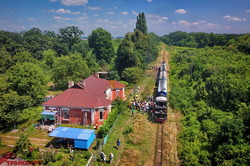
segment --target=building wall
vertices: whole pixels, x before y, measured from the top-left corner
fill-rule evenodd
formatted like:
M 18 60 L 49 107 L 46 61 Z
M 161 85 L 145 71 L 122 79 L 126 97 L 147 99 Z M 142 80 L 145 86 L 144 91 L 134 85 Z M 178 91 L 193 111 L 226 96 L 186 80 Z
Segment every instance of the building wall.
M 125 99 L 125 88 L 121 89 L 120 90 L 119 88 L 118 93 L 116 89 L 113 89 L 112 94 L 112 100 L 113 98 L 112 102 L 113 101 L 118 97 L 123 100 Z
M 125 100 L 125 88 L 124 88 L 120 90 L 120 95 L 119 93 L 120 96 L 119 97 L 123 100 Z
M 113 102 L 116 98 L 116 90 L 113 90 L 112 93 L 112 100 Z
M 112 94 L 112 90 L 113 89 L 109 88 L 105 91 L 106 96 L 106 100 L 107 99 L 112 101 L 113 99 Z
M 69 119 L 70 119 L 69 123 L 72 124 L 84 125 L 83 124 L 83 115 L 84 115 L 81 109 L 74 108 L 70 108 L 69 115 Z
M 64 108 L 58 107 L 53 107 L 45 106 L 44 109 L 47 110 L 51 110 L 58 111 L 57 116 L 57 123 L 72 124 L 85 125 L 100 125 L 104 123 L 102 122 L 107 119 L 108 115 L 108 109 L 101 109 L 103 115 L 103 119 L 101 121 L 100 116 L 100 110 L 98 109 L 92 109 L 94 112 L 92 115 L 91 114 L 91 109 L 74 108 L 68 108 L 69 110 L 69 119 L 65 119 L 63 113 L 62 109 L 66 108 L 68 107 L 62 107 Z M 93 118 L 93 124 L 92 124 L 92 120 L 91 115 L 95 116 Z
M 104 121 L 108 118 L 108 109 L 105 109 L 101 110 L 103 113 L 103 119 L 100 119 L 100 112 L 97 108 L 95 111 L 95 116 L 94 121 L 95 125 L 102 125 Z

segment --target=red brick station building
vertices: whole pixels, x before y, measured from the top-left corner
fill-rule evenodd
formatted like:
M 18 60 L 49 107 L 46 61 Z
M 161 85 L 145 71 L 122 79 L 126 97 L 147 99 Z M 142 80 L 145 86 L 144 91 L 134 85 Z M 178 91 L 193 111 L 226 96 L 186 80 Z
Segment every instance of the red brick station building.
M 44 107 L 43 118 L 46 122 L 46 116 L 49 117 L 59 124 L 63 123 L 67 124 L 90 125 L 101 125 L 105 119 L 107 119 L 108 115 L 111 111 L 111 103 L 118 97 L 123 100 L 125 99 L 125 85 L 117 81 L 113 80 L 107 80 L 100 78 L 97 76 L 91 76 L 86 79 L 79 82 L 53 98 L 43 103 L 42 106 Z

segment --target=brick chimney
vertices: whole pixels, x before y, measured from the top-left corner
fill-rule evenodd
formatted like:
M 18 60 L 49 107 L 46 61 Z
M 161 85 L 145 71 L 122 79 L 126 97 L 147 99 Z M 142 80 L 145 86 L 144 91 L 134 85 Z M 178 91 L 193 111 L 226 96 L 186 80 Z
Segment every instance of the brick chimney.
M 85 81 L 83 80 L 82 79 L 81 83 L 84 88 L 85 86 Z
M 99 72 L 95 72 L 94 76 L 97 78 L 101 78 L 99 76 Z
M 68 81 L 68 89 L 74 86 L 74 81 Z

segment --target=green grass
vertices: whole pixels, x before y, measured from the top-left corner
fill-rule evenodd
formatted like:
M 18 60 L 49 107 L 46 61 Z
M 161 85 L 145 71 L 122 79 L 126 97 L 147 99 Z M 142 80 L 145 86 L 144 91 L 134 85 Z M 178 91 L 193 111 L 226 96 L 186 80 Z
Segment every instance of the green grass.
M 117 121 L 112 130 L 112 132 L 109 136 L 108 140 L 103 149 L 103 150 L 107 157 L 108 157 L 111 152 L 114 154 L 114 161 L 117 161 L 121 155 L 122 152 L 124 147 L 125 147 L 125 143 L 126 139 L 124 135 L 122 134 L 123 132 L 126 128 L 126 126 L 131 125 L 132 125 L 132 119 L 129 117 L 130 113 L 127 109 L 126 111 L 125 111 L 121 114 L 117 120 Z M 116 142 L 119 137 L 121 141 L 121 145 L 120 149 L 117 150 L 115 147 L 116 147 Z M 99 163 L 101 162 L 97 163 L 95 164 L 101 164 Z M 102 163 L 101 165 L 106 165 Z M 99 158 L 99 155 L 98 156 Z

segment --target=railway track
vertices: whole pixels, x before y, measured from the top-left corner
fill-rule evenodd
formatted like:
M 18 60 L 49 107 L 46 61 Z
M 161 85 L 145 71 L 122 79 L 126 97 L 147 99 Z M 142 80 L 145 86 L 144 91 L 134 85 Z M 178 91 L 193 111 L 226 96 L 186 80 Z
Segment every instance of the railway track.
M 163 125 L 164 127 L 163 123 L 158 123 L 157 126 L 158 124 L 157 129 L 157 133 L 155 153 L 155 166 L 162 166 L 163 164 Z

